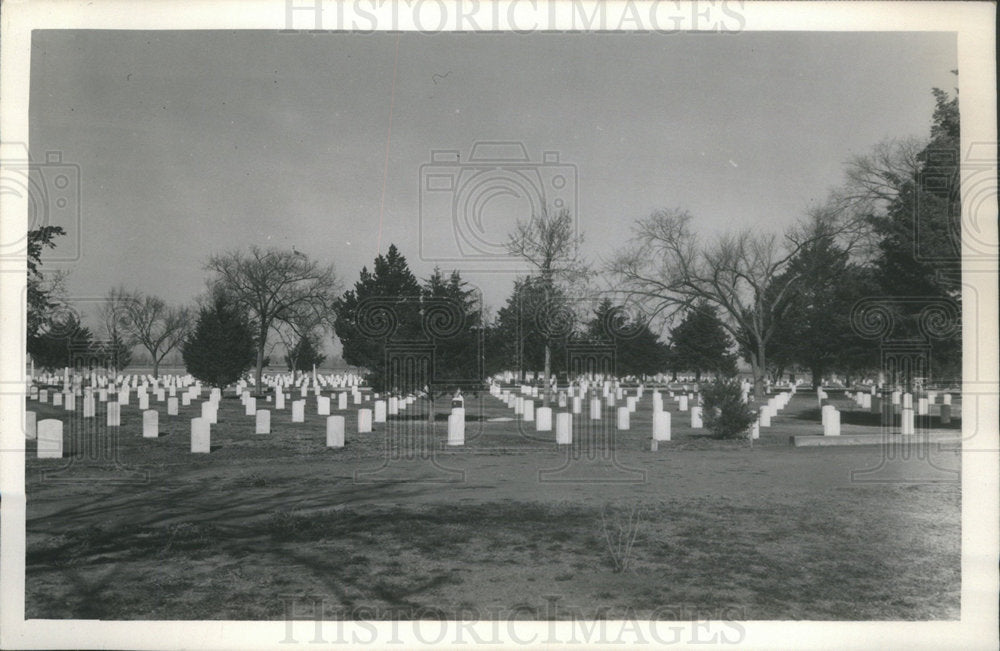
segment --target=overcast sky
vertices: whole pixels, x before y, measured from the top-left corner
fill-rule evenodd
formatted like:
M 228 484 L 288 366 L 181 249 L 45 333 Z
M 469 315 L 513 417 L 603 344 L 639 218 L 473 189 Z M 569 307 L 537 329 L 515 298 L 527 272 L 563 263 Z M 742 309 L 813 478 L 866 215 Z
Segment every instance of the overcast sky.
M 588 258 L 607 256 L 628 237 L 628 224 L 660 207 L 687 207 L 706 234 L 753 223 L 763 229 L 781 229 L 800 217 L 842 179 L 843 162 L 888 137 L 927 136 L 933 109 L 932 86 L 953 90 L 957 43 L 952 33 L 743 33 L 740 34 L 281 34 L 276 32 L 35 31 L 32 50 L 30 153 L 36 162 L 53 150 L 80 169 L 80 228 L 62 212 L 49 217 L 71 234 L 48 257 L 46 269 L 70 269 L 69 290 L 79 301 L 97 300 L 118 283 L 187 303 L 202 290 L 205 274 L 201 266 L 211 253 L 254 244 L 292 247 L 324 262 L 332 262 L 348 287 L 357 280 L 360 267 L 395 242 L 420 278 L 436 265 L 473 271 L 462 275 L 483 289 L 487 304 L 496 309 L 509 293 L 514 269 L 482 255 L 492 251 L 516 218 L 527 217 L 533 184 L 543 186 L 546 202 L 562 201 L 575 211 Z M 543 152 L 559 153 L 536 169 L 521 163 L 494 166 L 493 175 L 471 180 L 470 149 L 477 140 L 523 142 L 529 163 L 544 163 Z M 479 207 L 474 219 L 452 218 L 453 197 Z M 435 150 L 460 150 L 461 158 L 422 169 Z

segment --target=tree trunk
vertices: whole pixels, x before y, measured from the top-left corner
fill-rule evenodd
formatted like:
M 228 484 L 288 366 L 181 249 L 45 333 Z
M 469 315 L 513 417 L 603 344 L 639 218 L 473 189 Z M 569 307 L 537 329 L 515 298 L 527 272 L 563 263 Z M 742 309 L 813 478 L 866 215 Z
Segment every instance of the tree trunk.
M 756 354 L 751 364 L 754 378 L 754 400 L 759 404 L 764 402 L 765 391 L 764 382 L 766 374 L 766 358 L 763 342 L 758 342 Z
M 546 342 L 545 349 L 545 353 L 543 379 L 543 406 L 548 407 L 549 403 L 549 399 L 551 363 L 551 352 L 550 345 Z
M 264 357 L 264 344 L 259 344 L 257 354 L 256 372 L 255 395 L 261 395 L 262 377 Z
M 810 365 L 810 371 L 812 375 L 812 385 L 814 390 L 818 390 L 822 384 L 822 375 L 823 377 L 822 369 L 815 365 Z
M 154 379 L 158 379 L 158 377 L 159 359 L 158 361 L 154 354 L 153 357 L 153 371 Z

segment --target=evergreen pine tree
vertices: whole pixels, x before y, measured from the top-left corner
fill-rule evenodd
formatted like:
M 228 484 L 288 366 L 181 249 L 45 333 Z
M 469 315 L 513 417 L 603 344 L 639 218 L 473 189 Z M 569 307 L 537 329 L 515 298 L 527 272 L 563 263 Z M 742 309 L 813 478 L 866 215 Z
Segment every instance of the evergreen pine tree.
M 214 387 L 224 388 L 236 381 L 254 365 L 256 358 L 256 345 L 251 326 L 245 314 L 221 292 L 213 297 L 211 305 L 200 310 L 195 330 L 184 344 L 182 354 L 187 371 L 196 378 Z

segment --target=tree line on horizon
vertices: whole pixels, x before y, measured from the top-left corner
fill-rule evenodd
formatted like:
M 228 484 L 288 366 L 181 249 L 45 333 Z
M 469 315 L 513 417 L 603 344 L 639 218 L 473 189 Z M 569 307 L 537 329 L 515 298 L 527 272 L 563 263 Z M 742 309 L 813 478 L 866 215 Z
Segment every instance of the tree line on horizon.
M 517 278 L 503 306 L 489 316 L 480 295 L 455 270 L 418 280 L 395 244 L 360 271 L 358 280 L 345 292 L 333 268 L 294 250 L 252 248 L 212 256 L 205 264 L 210 290 L 191 307 L 170 306 L 156 296 L 120 287 L 110 290 L 100 312 L 105 337 L 98 339 L 71 309 L 62 286 L 63 275 L 41 273 L 43 249 L 54 247 L 63 229 L 49 226 L 28 233 L 27 351 L 41 368 L 61 368 L 82 351 L 107 356 L 119 370 L 128 366 L 136 346 L 151 358 L 154 376 L 166 355 L 179 350 L 190 373 L 214 385 L 228 384 L 251 371 L 257 384 L 279 345 L 289 371 L 302 371 L 323 363 L 323 338 L 337 336 L 345 363 L 366 369 L 370 385 L 382 390 L 414 390 L 476 385 L 499 370 L 541 371 L 543 388 L 554 374 L 566 376 L 577 351 L 612 351 L 613 370 L 619 376 L 685 372 L 727 377 L 735 375 L 740 358 L 750 366 L 756 390 L 789 372 L 808 372 L 816 385 L 832 372 L 856 379 L 880 371 L 880 344 L 852 320 L 858 302 L 871 297 L 906 298 L 886 301 L 894 337 L 924 341 L 931 349 L 929 374 L 939 379 L 961 377 L 961 327 L 941 337 L 927 337 L 923 308 L 934 301 L 960 307 L 959 115 L 957 97 L 934 88 L 935 106 L 929 140 L 888 140 L 848 162 L 846 179 L 821 206 L 780 235 L 748 228 L 705 241 L 693 228 L 694 217 L 682 209 L 659 210 L 634 222 L 631 241 L 597 269 L 579 256 L 581 240 L 568 211 L 544 211 L 518 223 L 507 242 L 508 253 L 525 261 L 532 271 Z

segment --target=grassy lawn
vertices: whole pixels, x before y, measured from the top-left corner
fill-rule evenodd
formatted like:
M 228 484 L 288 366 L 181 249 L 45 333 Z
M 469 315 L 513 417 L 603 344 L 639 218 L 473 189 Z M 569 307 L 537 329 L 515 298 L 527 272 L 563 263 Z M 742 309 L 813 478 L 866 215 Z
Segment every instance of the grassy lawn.
M 283 619 L 289 600 L 321 597 L 331 616 L 398 618 L 459 617 L 463 613 L 534 619 L 649 617 L 665 611 L 718 618 L 722 608 L 734 619 L 918 620 L 959 618 L 960 514 L 959 456 L 953 450 L 929 448 L 886 466 L 881 447 L 790 448 L 788 435 L 822 433 L 814 395 L 796 397 L 754 444 L 710 440 L 672 403 L 674 440 L 650 453 L 650 398 L 645 396 L 628 432 L 611 432 L 576 417 L 572 450 L 556 449 L 553 434 L 489 419 L 513 414 L 489 395 L 467 402 L 466 447 L 447 449 L 443 412 L 432 430 L 420 412 L 358 436 L 352 409 L 348 411 L 346 448 L 326 449 L 323 420 L 310 398 L 305 423 L 291 424 L 290 409 L 272 414 L 272 435 L 256 435 L 238 400 L 224 399 L 210 455 L 189 454 L 190 421 L 198 405 L 168 418 L 164 402 L 150 405 L 160 410 L 160 438 L 141 439 L 141 415 L 134 404 L 124 408 L 117 438 L 100 427 L 85 436 L 76 420 L 62 461 L 34 459 L 34 442 L 28 441 L 27 616 L 36 618 L 164 619 Z M 604 533 L 637 509 L 639 522 L 627 570 L 616 572 Z M 860 413 L 845 420 L 844 431 L 878 432 Z M 880 482 L 852 482 L 851 471 L 880 468 Z M 40 417 L 67 417 L 63 410 L 30 402 Z M 112 438 L 117 460 L 92 445 Z M 936 468 L 934 481 L 907 481 L 928 476 L 927 467 Z

